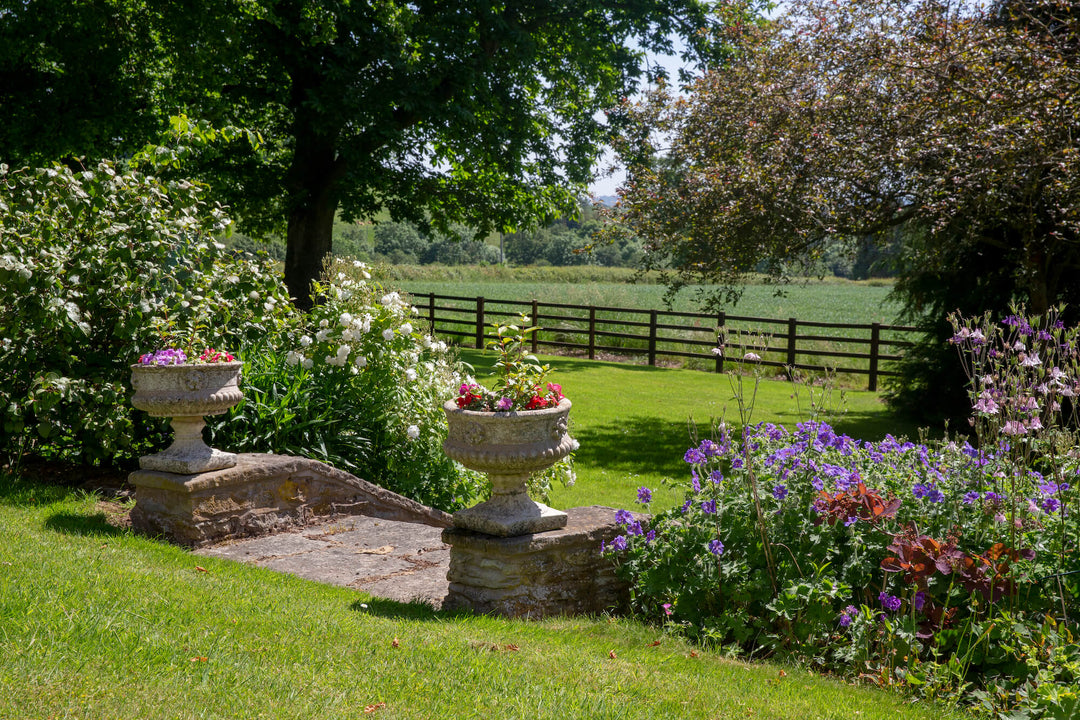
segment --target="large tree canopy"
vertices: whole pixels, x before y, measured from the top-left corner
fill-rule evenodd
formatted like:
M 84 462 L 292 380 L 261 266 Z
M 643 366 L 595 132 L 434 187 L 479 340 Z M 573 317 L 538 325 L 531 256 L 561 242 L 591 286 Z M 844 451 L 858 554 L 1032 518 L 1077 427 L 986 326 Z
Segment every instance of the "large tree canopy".
M 370 216 L 385 208 L 396 218 L 443 227 L 461 221 L 483 233 L 574 206 L 575 194 L 588 181 L 609 127 L 602 111 L 634 91 L 649 52 L 671 51 L 674 38 L 683 37 L 687 55 L 715 58 L 719 42 L 710 29 L 718 23 L 707 0 L 530 0 L 522 3 L 493 0 L 352 0 L 85 0 L 13 0 L 0 3 L 0 98 L 7 126 L 0 131 L 0 159 L 12 163 L 128 153 L 152 138 L 168 117 L 182 111 L 215 124 L 237 125 L 260 132 L 266 142 L 258 149 L 239 143 L 203 158 L 204 166 L 244 222 L 281 218 L 287 226 L 286 284 L 302 305 L 309 301 L 308 288 L 330 250 L 333 217 L 340 208 L 347 216 Z
M 682 281 L 703 278 L 729 283 L 764 265 L 780 278 L 820 252 L 829 238 L 867 236 L 901 224 L 919 239 L 908 267 L 949 268 L 959 255 L 989 253 L 1006 266 L 1017 296 L 1038 312 L 1062 298 L 1080 265 L 1080 21 L 1066 0 L 1035 0 L 982 10 L 974 4 L 936 2 L 793 0 L 776 22 L 746 26 L 740 55 L 727 67 L 704 75 L 685 98 L 662 92 L 627 112 L 636 122 L 622 150 L 633 166 L 622 200 L 627 220 L 647 241 L 654 264 L 672 263 Z M 660 143 L 670 144 L 665 173 L 648 161 Z
M 739 53 L 724 69 L 706 73 L 683 98 L 660 89 L 648 102 L 626 107 L 629 128 L 621 150 L 632 167 L 621 201 L 629 227 L 645 239 L 649 263 L 670 270 L 673 287 L 703 279 L 727 284 L 737 297 L 738 283 L 748 272 L 766 270 L 783 282 L 839 240 L 889 242 L 899 231 L 906 240 L 896 290 L 907 317 L 927 332 L 921 344 L 906 355 L 903 380 L 890 386 L 893 401 L 932 420 L 966 416 L 965 382 L 953 351 L 942 341 L 952 332 L 945 315 L 957 309 L 969 314 L 1004 310 L 1015 300 L 1038 312 L 1060 302 L 1080 303 L 1080 110 L 1080 18 L 1067 0 L 1019 0 L 984 9 L 985 3 L 790 0 L 784 15 L 769 23 L 745 26 Z M 670 146 L 660 163 L 654 160 L 662 144 Z

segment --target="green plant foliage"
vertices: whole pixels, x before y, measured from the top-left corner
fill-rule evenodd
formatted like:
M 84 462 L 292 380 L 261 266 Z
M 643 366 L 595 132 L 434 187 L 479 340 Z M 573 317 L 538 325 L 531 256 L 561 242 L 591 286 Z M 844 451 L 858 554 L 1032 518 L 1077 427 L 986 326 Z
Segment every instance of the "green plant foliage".
M 854 674 L 885 686 L 900 685 L 932 697 L 951 697 L 998 717 L 1069 717 L 1080 700 L 1074 691 L 1077 667 L 1076 618 L 1080 610 L 1080 497 L 1075 398 L 1080 388 L 1080 327 L 1066 328 L 1053 313 L 1037 318 L 1014 314 L 995 324 L 986 316 L 971 322 L 954 316 L 954 341 L 967 373 L 978 447 L 962 442 L 915 443 L 888 436 L 878 443 L 855 440 L 812 418 L 792 431 L 770 424 L 749 424 L 758 384 L 737 391 L 742 433 L 738 438 L 724 426 L 684 454 L 691 480 L 677 484 L 686 502 L 647 521 L 622 509 L 615 518 L 626 530 L 606 550 L 620 557 L 622 571 L 634 586 L 634 612 L 704 640 L 726 644 L 735 652 L 775 655 Z M 641 487 L 638 500 L 648 506 L 653 492 Z
M 0 452 L 11 454 L 25 449 L 45 456 L 92 463 L 131 460 L 160 439 L 161 422 L 137 420 L 128 400 L 128 366 L 142 353 L 167 345 L 238 347 L 258 336 L 280 330 L 285 319 L 273 310 L 289 304 L 277 281 L 259 263 L 230 261 L 214 238 L 230 225 L 220 208 L 203 200 L 204 188 L 186 181 L 166 182 L 105 163 L 80 173 L 61 167 L 14 171 L 0 165 L 0 363 L 6 380 L 0 388 Z
M 291 452 L 328 462 L 409 497 L 450 511 L 462 507 L 479 495 L 484 479 L 449 460 L 440 449 L 447 425 L 441 408 L 461 378 L 458 365 L 444 344 L 421 332 L 412 307 L 403 296 L 371 282 L 365 266 L 356 260 L 329 268 L 327 281 L 316 286 L 324 301 L 285 332 L 252 347 L 243 389 L 250 398 L 210 425 L 214 442 L 231 449 L 267 452 Z
M 455 386 L 456 365 L 445 349 L 412 326 L 410 306 L 398 295 L 366 283 L 364 266 L 348 267 L 360 280 L 339 271 L 318 289 L 327 301 L 309 316 L 295 310 L 272 262 L 228 250 L 214 238 L 230 225 L 220 208 L 202 201 L 203 187 L 185 181 L 169 182 L 104 163 L 92 171 L 74 172 L 65 168 L 11 171 L 0 165 L 0 364 L 8 381 L 0 389 L 0 453 L 17 459 L 21 454 L 86 463 L 127 464 L 165 442 L 165 422 L 136 411 L 130 405 L 130 366 L 144 353 L 166 347 L 183 347 L 192 358 L 208 346 L 232 352 L 245 362 L 243 385 L 247 400 L 209 424 L 212 439 L 233 450 L 292 453 L 324 460 L 428 504 L 454 509 L 476 495 L 479 479 L 448 460 L 440 449 L 446 426 L 439 407 Z M 345 317 L 358 319 L 353 325 L 341 326 Z

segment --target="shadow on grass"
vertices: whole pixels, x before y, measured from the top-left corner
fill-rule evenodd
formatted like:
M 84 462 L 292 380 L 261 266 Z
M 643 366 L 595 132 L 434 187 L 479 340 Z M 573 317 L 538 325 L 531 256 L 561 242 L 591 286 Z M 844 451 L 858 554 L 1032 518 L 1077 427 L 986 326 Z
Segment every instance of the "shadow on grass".
M 45 528 L 52 531 L 70 535 L 111 537 L 126 534 L 127 530 L 115 526 L 109 523 L 105 514 L 101 512 L 87 513 L 77 513 L 62 511 L 49 516 L 44 523 Z
M 431 604 L 421 601 L 415 601 L 406 603 L 378 597 L 370 597 L 367 599 L 357 600 L 348 607 L 353 611 L 368 614 L 387 619 L 427 621 L 440 621 L 463 617 L 469 617 L 473 614 L 465 610 L 444 611 L 435 609 Z
M 21 479 L 7 473 L 0 473 L 0 505 L 16 507 L 28 507 L 48 505 L 62 501 L 78 491 L 77 489 L 60 485 L 44 485 Z

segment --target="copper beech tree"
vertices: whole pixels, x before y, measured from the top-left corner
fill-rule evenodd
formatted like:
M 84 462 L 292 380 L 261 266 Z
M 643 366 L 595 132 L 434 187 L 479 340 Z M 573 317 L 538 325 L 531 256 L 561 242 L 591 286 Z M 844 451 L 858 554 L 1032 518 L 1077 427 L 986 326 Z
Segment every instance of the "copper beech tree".
M 623 218 L 631 230 L 645 239 L 650 264 L 668 270 L 673 285 L 704 280 L 733 285 L 752 271 L 765 271 L 780 281 L 788 280 L 832 243 L 877 237 L 884 243 L 901 231 L 906 239 L 897 288 L 911 318 L 939 336 L 949 332 L 944 314 L 959 307 L 967 312 L 1004 308 L 1014 298 L 1035 312 L 1080 296 L 1075 277 L 1080 265 L 1080 23 L 1074 2 L 1038 0 L 992 5 L 962 2 L 865 0 L 793 0 L 774 21 L 742 26 L 738 55 L 725 67 L 702 75 L 683 96 L 661 87 L 640 104 L 623 106 L 627 128 L 620 150 L 631 168 L 621 200 Z

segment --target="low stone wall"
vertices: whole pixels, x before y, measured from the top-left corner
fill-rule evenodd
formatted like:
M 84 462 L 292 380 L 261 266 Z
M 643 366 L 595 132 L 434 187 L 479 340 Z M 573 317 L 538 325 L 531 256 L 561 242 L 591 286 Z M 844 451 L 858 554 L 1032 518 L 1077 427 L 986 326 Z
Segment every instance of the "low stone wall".
M 600 554 L 601 543 L 610 541 L 626 530 L 614 523 L 615 509 L 599 506 L 569 508 L 566 528 L 516 537 L 497 537 L 459 528 L 449 528 L 442 532 L 442 541 L 452 546 L 448 576 L 450 586 L 443 607 L 515 617 L 538 618 L 557 615 L 594 614 L 624 605 L 628 587 L 616 577 L 613 560 Z
M 347 473 L 310 459 L 269 454 L 239 454 L 236 467 L 193 475 L 182 475 L 159 471 L 137 470 L 128 477 L 136 489 L 136 504 L 131 513 L 132 526 L 141 533 L 163 536 L 173 542 L 190 547 L 202 546 L 233 538 L 255 536 L 302 526 L 317 518 L 340 514 L 361 515 L 446 528 L 453 523 L 449 514 L 427 507 Z

